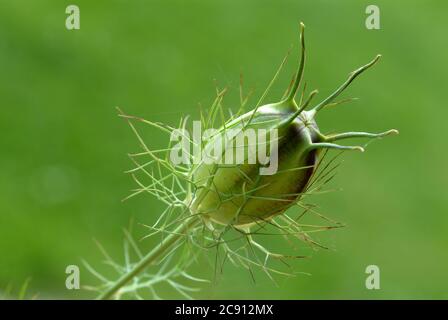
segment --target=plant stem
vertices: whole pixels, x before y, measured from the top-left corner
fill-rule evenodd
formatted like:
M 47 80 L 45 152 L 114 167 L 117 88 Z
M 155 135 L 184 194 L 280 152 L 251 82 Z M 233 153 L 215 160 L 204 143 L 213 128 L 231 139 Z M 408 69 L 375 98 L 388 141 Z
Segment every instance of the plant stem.
M 167 237 L 163 239 L 161 243 L 151 251 L 141 260 L 136 264 L 132 270 L 125 274 L 114 283 L 113 286 L 99 296 L 98 299 L 102 300 L 106 300 L 111 298 L 118 290 L 124 286 L 147 267 L 153 263 L 171 248 L 180 240 L 185 236 L 186 232 L 198 224 L 200 220 L 196 218 L 193 218 L 185 221 L 180 225 L 171 233 Z

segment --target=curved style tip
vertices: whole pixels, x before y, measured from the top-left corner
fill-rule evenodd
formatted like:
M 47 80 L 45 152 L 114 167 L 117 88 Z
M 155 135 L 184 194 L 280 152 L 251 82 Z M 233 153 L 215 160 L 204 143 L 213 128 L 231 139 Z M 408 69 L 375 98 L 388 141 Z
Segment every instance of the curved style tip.
M 348 78 L 338 89 L 316 106 L 312 109 L 317 113 L 318 112 L 326 106 L 330 104 L 333 100 L 347 88 L 353 81 L 356 78 L 365 71 L 377 63 L 381 57 L 379 53 L 372 61 L 367 64 L 362 66 L 350 73 Z
M 389 130 L 385 132 L 378 134 L 377 133 L 377 137 L 383 137 L 391 135 L 398 135 L 399 133 L 399 131 L 395 129 L 390 129 L 392 130 Z
M 372 139 L 381 138 L 390 135 L 399 133 L 397 129 L 393 129 L 380 133 L 358 132 L 348 132 L 330 135 L 328 136 L 323 136 L 323 139 L 328 142 L 332 142 L 345 139 L 356 138 L 368 138 Z M 312 108 L 311 112 L 315 111 Z
M 371 66 L 377 63 L 382 57 L 382 56 L 381 54 L 377 54 L 375 58 L 373 59 L 371 63 L 368 64 L 368 66 Z
M 388 134 L 392 134 L 397 135 L 399 134 L 399 130 L 395 129 L 389 130 L 390 133 Z
M 305 36 L 304 34 L 305 26 L 302 21 L 300 24 L 300 37 L 301 55 L 299 64 L 291 89 L 288 94 L 287 97 L 284 101 L 291 102 L 293 101 L 295 97 L 299 87 L 300 87 L 303 76 L 306 55 L 305 48 Z

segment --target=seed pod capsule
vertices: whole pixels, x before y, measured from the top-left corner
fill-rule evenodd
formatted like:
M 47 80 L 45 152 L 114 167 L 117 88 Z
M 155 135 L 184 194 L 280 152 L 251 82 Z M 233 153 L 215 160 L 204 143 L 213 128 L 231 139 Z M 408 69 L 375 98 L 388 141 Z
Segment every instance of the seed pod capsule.
M 358 137 L 377 138 L 392 134 L 398 134 L 398 130 L 390 130 L 382 133 L 352 132 L 329 135 L 322 135 L 315 120 L 317 113 L 324 108 L 341 103 L 334 101 L 349 85 L 355 78 L 378 61 L 380 56 L 350 74 L 347 80 L 332 94 L 312 108 L 306 111 L 317 91 L 312 91 L 307 99 L 303 100 L 305 85 L 298 104 L 294 99 L 301 84 L 305 62 L 304 24 L 301 24 L 301 57 L 297 73 L 285 99 L 279 102 L 256 107 L 251 111 L 228 121 L 219 129 L 198 145 L 205 150 L 205 158 L 202 151 L 191 159 L 188 147 L 186 157 L 188 166 L 178 170 L 166 159 L 162 159 L 147 147 L 130 120 L 135 118 L 119 113 L 128 120 L 144 149 L 143 153 L 130 156 L 138 167 L 129 172 L 141 171 L 152 181 L 148 187 L 132 174 L 140 187 L 132 196 L 146 190 L 169 205 L 152 228 L 160 232 L 169 232 L 162 241 L 135 264 L 126 263 L 123 274 L 114 282 L 107 281 L 99 298 L 106 299 L 119 296 L 124 292 L 137 292 L 138 288 L 149 288 L 154 292 L 151 282 L 156 283 L 162 278 L 185 296 L 188 288 L 169 279 L 181 275 L 190 280 L 204 281 L 186 274 L 183 269 L 196 257 L 191 253 L 191 258 L 183 254 L 180 268 L 166 269 L 174 251 L 178 249 L 180 240 L 187 236 L 202 249 L 204 244 L 196 243 L 195 235 L 201 234 L 204 241 L 209 242 L 218 250 L 228 226 L 242 230 L 246 248 L 257 249 L 265 256 L 264 263 L 241 256 L 238 252 L 242 247 L 233 250 L 228 244 L 222 247 L 227 259 L 242 260 L 241 265 L 250 270 L 249 263 L 259 266 L 271 277 L 270 272 L 275 270 L 265 267 L 269 258 L 298 258 L 302 256 L 287 256 L 271 252 L 256 242 L 251 235 L 257 231 L 248 229 L 255 224 L 263 223 L 274 217 L 282 214 L 309 192 L 308 188 L 314 184 L 313 175 L 321 162 L 320 153 L 323 149 L 355 150 L 364 151 L 361 146 L 345 146 L 334 143 L 339 140 Z M 146 267 L 163 263 L 155 276 L 148 274 L 138 279 Z M 141 165 L 134 157 L 148 155 L 151 160 Z M 293 226 L 293 235 L 299 224 L 286 216 L 281 216 Z M 170 131 L 160 124 L 138 119 L 155 127 Z M 201 222 L 211 229 L 212 237 L 205 235 Z M 145 167 L 153 163 L 161 178 Z M 181 207 L 182 215 L 171 218 L 173 210 Z M 171 151 L 185 150 L 183 145 L 174 147 Z M 257 133 L 255 142 L 249 138 L 254 131 Z M 179 179 L 185 180 L 188 184 L 185 189 Z M 222 229 L 215 230 L 216 224 L 226 226 Z M 185 121 L 181 121 L 181 128 L 185 130 Z M 169 171 L 169 175 L 163 176 L 163 170 Z M 173 130 L 175 136 L 183 133 Z M 186 133 L 187 146 L 190 141 Z M 255 161 L 250 161 L 255 154 Z M 306 236 L 305 241 L 312 241 Z M 212 107 L 211 116 L 215 112 Z M 276 221 L 270 222 L 277 226 Z
M 321 133 L 315 120 L 316 114 L 325 107 L 336 104 L 333 100 L 360 74 L 379 60 L 379 55 L 369 63 L 351 73 L 348 78 L 335 92 L 307 112 L 306 109 L 318 91 L 312 91 L 306 100 L 297 104 L 294 98 L 301 84 L 305 62 L 304 24 L 301 24 L 301 58 L 294 82 L 286 98 L 279 102 L 261 106 L 227 123 L 212 137 L 205 143 L 205 150 L 219 143 L 223 144 L 225 152 L 217 156 L 216 163 L 208 163 L 202 161 L 192 167 L 190 176 L 196 187 L 191 196 L 192 201 L 191 210 L 193 214 L 201 215 L 205 221 L 226 225 L 231 225 L 242 228 L 265 221 L 282 213 L 298 201 L 305 194 L 318 162 L 320 149 L 354 150 L 365 151 L 361 146 L 345 146 L 333 143 L 339 140 L 358 137 L 376 138 L 398 133 L 397 129 L 381 133 L 351 132 L 332 135 L 325 135 Z M 245 136 L 245 132 L 250 129 L 265 133 L 271 138 L 264 147 L 270 150 L 270 162 L 264 165 L 259 161 L 255 163 L 238 163 L 223 165 L 221 160 L 230 153 L 234 155 L 244 151 L 244 160 L 255 152 L 250 145 L 238 143 L 238 137 Z M 275 173 L 261 174 L 266 167 L 275 167 Z M 255 149 L 263 147 L 258 141 Z M 273 140 L 272 135 L 277 136 Z M 229 135 L 230 130 L 234 133 Z

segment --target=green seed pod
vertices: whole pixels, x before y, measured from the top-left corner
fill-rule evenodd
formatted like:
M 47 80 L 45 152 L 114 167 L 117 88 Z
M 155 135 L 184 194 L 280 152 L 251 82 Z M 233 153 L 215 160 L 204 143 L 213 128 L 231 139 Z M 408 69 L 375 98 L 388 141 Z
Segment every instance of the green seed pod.
M 324 149 L 356 150 L 365 151 L 361 146 L 344 146 L 333 143 L 338 140 L 355 137 L 379 138 L 399 131 L 391 130 L 382 133 L 350 132 L 328 136 L 321 133 L 315 121 L 316 114 L 322 109 L 328 106 L 338 104 L 333 101 L 357 76 L 377 62 L 380 56 L 376 57 L 373 61 L 351 73 L 348 79 L 335 92 L 311 109 L 305 110 L 318 91 L 313 91 L 305 101 L 301 98 L 300 103 L 296 104 L 295 97 L 301 83 L 305 61 L 304 25 L 301 23 L 301 59 L 294 82 L 285 99 L 277 103 L 261 106 L 228 122 L 206 141 L 204 149 L 211 149 L 218 144 L 224 146 L 225 152 L 216 156 L 214 164 L 201 159 L 191 170 L 190 178 L 197 187 L 191 195 L 191 212 L 200 215 L 206 220 L 220 224 L 244 227 L 263 222 L 284 212 L 305 194 L 318 162 L 320 151 Z M 236 158 L 235 153 L 244 151 L 244 161 L 257 152 L 248 145 L 240 143 L 247 137 L 246 132 L 251 129 L 271 136 L 269 142 L 263 142 L 270 151 L 270 163 L 264 164 L 259 161 L 255 163 L 237 162 L 233 165 L 223 164 L 221 160 L 230 152 Z M 263 174 L 265 167 L 273 167 L 276 172 Z M 258 135 L 255 149 L 262 148 Z M 232 130 L 240 134 L 228 134 Z M 275 132 L 276 138 L 271 139 Z
M 117 298 L 128 292 L 135 292 L 138 299 L 137 290 L 149 288 L 157 298 L 153 285 L 164 280 L 185 297 L 191 289 L 178 283 L 177 277 L 184 277 L 189 280 L 204 281 L 188 275 L 184 270 L 196 257 L 190 246 L 186 246 L 179 263 L 170 269 L 170 260 L 187 236 L 193 249 L 216 248 L 216 259 L 222 251 L 224 258 L 251 271 L 252 266 L 258 266 L 272 279 L 271 273 L 286 274 L 268 266 L 268 259 L 299 258 L 303 256 L 287 255 L 272 252 L 254 239 L 252 235 L 257 235 L 257 228 L 249 228 L 255 224 L 260 224 L 260 229 L 269 224 L 280 229 L 282 236 L 291 236 L 318 246 L 309 236 L 298 221 L 302 215 L 293 220 L 285 211 L 294 204 L 310 209 L 301 198 L 313 192 L 315 182 L 327 174 L 326 164 L 322 170 L 318 169 L 326 152 L 321 151 L 331 149 L 364 151 L 361 146 L 345 146 L 334 143 L 339 140 L 358 137 L 377 138 L 399 132 L 393 129 L 382 133 L 351 132 L 329 135 L 322 134 L 315 119 L 320 110 L 346 101 L 334 101 L 349 85 L 355 78 L 378 61 L 380 56 L 350 74 L 347 80 L 329 96 L 312 108 L 307 108 L 318 91 L 313 91 L 304 99 L 305 84 L 297 104 L 295 97 L 301 85 L 305 62 L 304 24 L 301 24 L 301 57 L 297 73 L 284 99 L 276 103 L 261 105 L 265 92 L 253 111 L 244 114 L 240 111 L 219 129 L 197 139 L 194 126 L 192 140 L 186 128 L 186 119 L 181 120 L 179 129 L 120 113 L 128 122 L 136 135 L 143 150 L 130 156 L 136 167 L 129 171 L 139 186 L 128 198 L 141 193 L 149 193 L 168 205 L 153 226 L 148 226 L 153 231 L 149 236 L 162 233 L 166 234 L 161 242 L 143 257 L 137 249 L 138 262 L 131 264 L 126 246 L 126 265 L 121 267 L 110 261 L 111 266 L 123 272 L 117 280 L 112 282 L 104 278 L 107 282 L 100 288 L 102 299 Z M 167 149 L 151 149 L 146 144 L 130 120 L 137 120 L 171 134 L 170 143 Z M 206 119 L 201 116 L 201 124 L 210 129 L 219 110 L 224 121 L 224 115 L 220 104 L 224 92 L 220 92 Z M 233 229 L 242 236 L 226 242 L 225 233 Z M 160 265 L 159 271 L 154 274 L 145 272 L 146 267 Z M 314 231 L 327 230 L 336 226 L 308 226 Z M 242 245 L 231 246 L 239 239 L 243 241 Z M 175 146 L 170 146 L 178 137 L 181 141 Z M 193 154 L 189 148 L 192 141 L 194 148 Z M 204 230 L 202 221 L 210 228 Z M 248 100 L 242 99 L 242 106 Z M 130 247 L 137 247 L 131 241 Z M 165 157 L 159 156 L 165 152 Z

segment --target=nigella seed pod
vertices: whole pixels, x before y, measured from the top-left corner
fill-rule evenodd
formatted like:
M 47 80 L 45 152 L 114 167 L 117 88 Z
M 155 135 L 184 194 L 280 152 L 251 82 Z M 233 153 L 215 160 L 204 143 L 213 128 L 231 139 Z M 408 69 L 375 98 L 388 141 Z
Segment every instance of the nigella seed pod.
M 344 146 L 333 143 L 338 140 L 357 137 L 379 138 L 399 131 L 391 130 L 382 133 L 350 132 L 326 136 L 321 133 L 315 120 L 317 113 L 325 107 L 336 104 L 334 100 L 356 77 L 379 60 L 379 55 L 371 62 L 351 73 L 347 81 L 332 94 L 310 110 L 305 110 L 318 91 L 312 91 L 304 102 L 302 98 L 298 104 L 294 99 L 301 84 L 305 62 L 304 24 L 301 24 L 301 60 L 292 86 L 285 99 L 279 102 L 261 106 L 227 123 L 212 137 L 206 141 L 205 149 L 220 143 L 224 146 L 224 151 L 216 159 L 216 163 L 201 161 L 192 168 L 190 175 L 193 182 L 197 187 L 192 197 L 191 213 L 200 215 L 208 222 L 244 227 L 263 222 L 284 212 L 305 194 L 318 162 L 321 149 L 357 150 L 364 151 L 361 146 Z M 268 174 L 262 174 L 266 165 L 259 161 L 252 163 L 247 161 L 221 164 L 226 154 L 244 154 L 243 159 L 247 160 L 261 148 L 263 144 L 268 144 L 270 151 L 270 161 L 268 166 L 276 170 Z M 251 136 L 245 133 L 254 129 L 256 133 L 267 132 L 276 136 L 274 140 L 252 143 L 249 138 L 245 144 L 240 143 Z M 237 130 L 238 134 L 227 134 L 231 130 Z M 255 144 L 256 148 L 250 148 L 249 143 Z M 242 137 L 238 143 L 238 137 Z
M 275 253 L 253 239 L 264 234 L 291 236 L 312 244 L 318 244 L 308 236 L 306 232 L 326 230 L 339 226 L 304 225 L 298 221 L 303 214 L 293 218 L 285 211 L 296 203 L 306 211 L 311 207 L 301 199 L 314 191 L 314 184 L 333 169 L 325 170 L 331 161 L 322 169 L 318 168 L 328 149 L 365 151 L 362 147 L 339 145 L 337 141 L 350 138 L 379 138 L 399 131 L 391 130 L 380 133 L 350 132 L 328 135 L 322 133 L 316 122 L 316 115 L 325 108 L 337 105 L 348 100 L 334 101 L 354 79 L 377 62 L 380 56 L 351 73 L 346 81 L 329 96 L 309 109 L 311 102 L 317 91 L 312 91 L 305 100 L 305 85 L 301 86 L 305 63 L 304 25 L 301 24 L 300 36 L 301 48 L 301 58 L 293 82 L 280 102 L 261 105 L 265 92 L 253 110 L 244 114 L 242 110 L 247 101 L 240 90 L 241 107 L 237 114 L 226 122 L 221 103 L 225 90 L 219 93 L 206 117 L 201 113 L 201 124 L 211 132 L 196 135 L 193 123 L 193 140 L 186 128 L 186 119 L 181 120 L 179 129 L 120 113 L 128 122 L 136 135 L 143 150 L 130 156 L 136 167 L 128 171 L 139 186 L 128 198 L 141 193 L 150 193 L 165 204 L 166 208 L 158 217 L 153 226 L 148 226 L 153 232 L 149 235 L 164 234 L 162 241 L 143 257 L 138 250 L 139 261 L 131 265 L 128 258 L 125 267 L 117 267 L 114 261 L 109 262 L 117 269 L 125 271 L 115 282 L 107 280 L 100 294 L 101 299 L 118 298 L 125 293 L 136 292 L 140 289 L 150 289 L 156 299 L 154 284 L 165 281 L 185 297 L 189 297 L 187 292 L 193 290 L 177 282 L 179 277 L 198 282 L 204 281 L 188 274 L 184 271 L 195 259 L 198 249 L 216 248 L 216 260 L 223 253 L 223 262 L 228 260 L 247 269 L 252 274 L 251 267 L 259 266 L 272 280 L 271 273 L 285 274 L 268 266 L 268 259 L 300 258 L 304 256 Z M 170 134 L 170 145 L 164 149 L 152 149 L 148 147 L 131 120 L 143 122 Z M 189 244 L 182 253 L 178 263 L 170 269 L 170 262 L 174 254 L 185 241 Z M 224 124 L 218 130 L 211 130 L 218 113 Z M 227 240 L 227 231 L 237 232 L 240 237 Z M 145 273 L 147 267 L 160 266 L 156 273 Z M 269 233 L 265 226 L 277 228 L 280 233 Z M 301 87 L 300 99 L 294 100 Z M 174 147 L 171 143 L 176 140 L 181 140 Z M 242 244 L 235 245 L 235 240 L 242 240 Z M 324 218 L 321 214 L 313 210 L 319 216 Z

